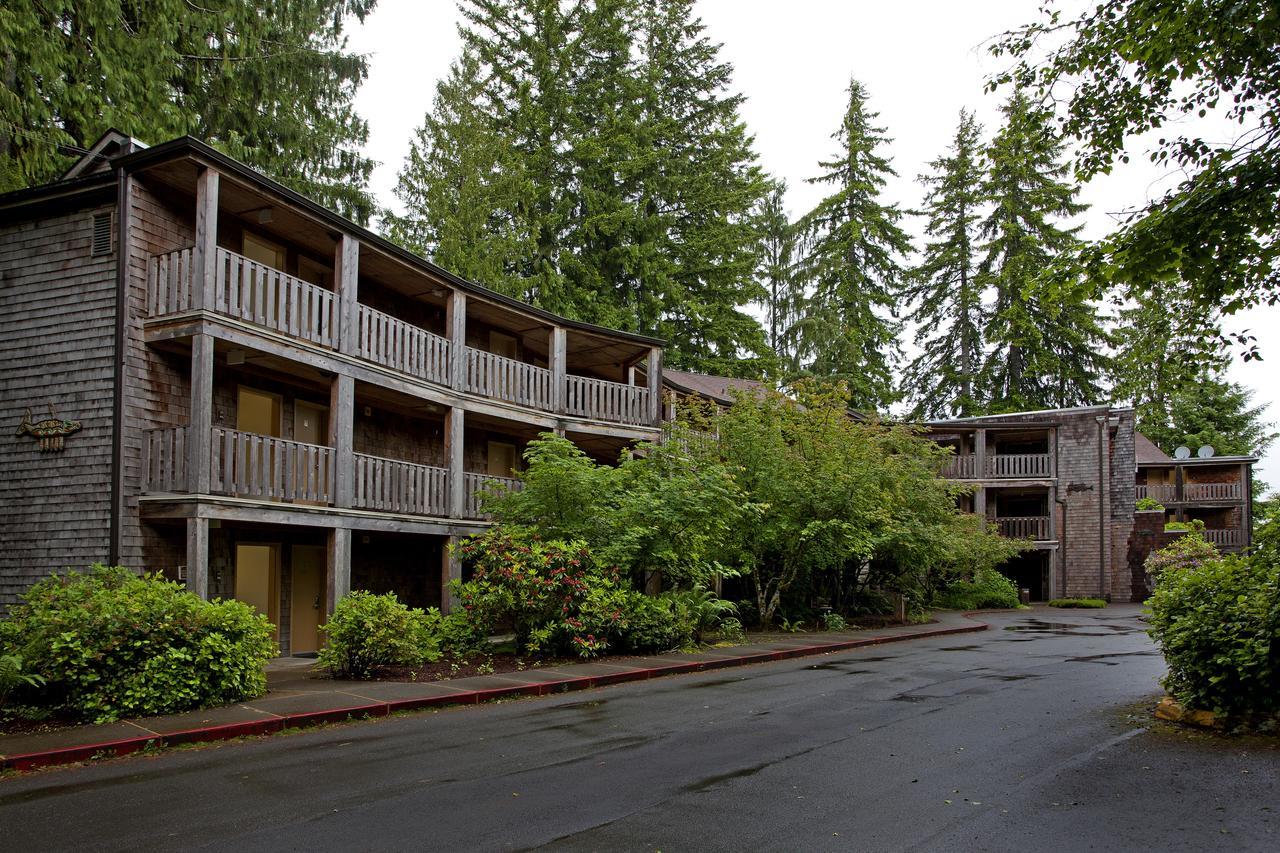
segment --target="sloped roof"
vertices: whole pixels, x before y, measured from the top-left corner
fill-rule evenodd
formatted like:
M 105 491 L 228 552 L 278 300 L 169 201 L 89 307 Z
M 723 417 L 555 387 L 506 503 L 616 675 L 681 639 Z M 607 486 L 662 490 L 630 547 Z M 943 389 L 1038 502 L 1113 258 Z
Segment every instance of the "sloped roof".
M 1158 464 L 1172 462 L 1173 460 L 1148 438 L 1140 432 L 1135 432 L 1135 460 L 1137 464 Z
M 708 375 L 663 368 L 663 383 L 678 393 L 696 394 L 721 403 L 729 404 L 733 402 L 733 392 L 752 393 L 765 389 L 766 384 L 758 380 Z

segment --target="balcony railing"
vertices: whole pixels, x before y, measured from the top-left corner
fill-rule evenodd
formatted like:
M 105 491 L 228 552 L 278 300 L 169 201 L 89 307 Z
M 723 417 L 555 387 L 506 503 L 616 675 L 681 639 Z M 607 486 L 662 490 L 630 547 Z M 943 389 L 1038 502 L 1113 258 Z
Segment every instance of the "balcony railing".
M 1244 494 L 1242 484 L 1237 482 L 1234 483 L 1184 483 L 1182 487 L 1183 501 L 1217 501 L 1240 500 Z
M 1242 530 L 1237 529 L 1206 529 L 1202 532 L 1208 541 L 1221 548 L 1243 547 L 1244 543 L 1244 534 Z
M 211 434 L 210 487 L 211 494 L 333 506 L 337 460 L 334 448 L 217 427 Z M 441 468 L 357 453 L 351 455 L 354 472 L 352 507 L 359 509 L 438 517 L 449 517 L 449 470 Z M 152 429 L 145 433 L 143 447 L 142 492 L 146 494 L 183 494 L 191 492 L 187 471 L 189 426 Z M 523 485 L 519 479 L 464 472 L 464 503 L 460 518 L 483 519 L 477 491 L 518 490 Z
M 650 425 L 650 391 L 646 388 L 584 376 L 567 375 L 558 395 L 551 370 L 468 346 L 456 355 L 448 339 L 364 305 L 357 305 L 353 330 L 341 329 L 343 319 L 333 292 L 284 273 L 219 247 L 215 259 L 215 289 L 210 310 L 325 348 L 336 349 L 344 335 L 355 335 L 354 353 L 357 357 L 422 380 L 453 388 L 451 362 L 454 357 L 465 359 L 459 390 L 553 413 L 560 404 L 565 414 L 606 421 L 638 425 Z M 148 271 L 147 316 L 157 318 L 193 309 L 193 249 L 185 248 L 152 257 Z
M 399 513 L 440 516 L 448 516 L 448 469 L 393 460 L 362 454 L 354 454 L 356 470 L 354 485 L 354 506 L 358 508 Z
M 941 471 L 941 477 L 948 479 L 975 479 L 976 460 L 973 454 L 958 454 L 951 458 Z
M 1019 539 L 1030 539 L 1038 541 L 1047 541 L 1049 537 L 1049 518 L 1045 516 L 1032 516 L 1028 517 L 1000 517 L 995 519 L 1000 534 L 1008 538 Z
M 1136 488 L 1136 496 L 1138 500 L 1149 498 L 1157 501 L 1163 504 L 1176 501 L 1176 487 L 1172 484 L 1139 484 Z
M 996 454 L 987 456 L 985 460 L 985 469 L 981 478 L 976 476 L 977 465 L 974 454 L 960 454 L 953 457 L 942 470 L 942 477 L 949 479 L 1011 479 L 1044 478 L 1051 476 L 1052 470 L 1051 454 Z

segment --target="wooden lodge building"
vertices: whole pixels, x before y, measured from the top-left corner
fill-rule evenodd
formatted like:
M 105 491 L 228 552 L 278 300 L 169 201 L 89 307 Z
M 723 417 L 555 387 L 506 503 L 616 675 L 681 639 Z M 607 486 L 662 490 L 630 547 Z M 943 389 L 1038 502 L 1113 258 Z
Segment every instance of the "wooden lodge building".
M 314 651 L 325 612 L 349 589 L 394 590 L 411 605 L 448 607 L 447 582 L 461 572 L 445 545 L 485 526 L 475 494 L 487 487 L 510 487 L 526 441 L 554 429 L 600 459 L 616 459 L 623 446 L 661 436 L 662 341 L 564 319 L 460 279 L 189 137 L 150 147 L 110 132 L 57 182 L 0 196 L 0 414 L 6 426 L 0 434 L 0 609 L 49 572 L 99 561 L 163 570 L 203 596 L 233 596 L 256 604 L 278 627 L 282 651 Z

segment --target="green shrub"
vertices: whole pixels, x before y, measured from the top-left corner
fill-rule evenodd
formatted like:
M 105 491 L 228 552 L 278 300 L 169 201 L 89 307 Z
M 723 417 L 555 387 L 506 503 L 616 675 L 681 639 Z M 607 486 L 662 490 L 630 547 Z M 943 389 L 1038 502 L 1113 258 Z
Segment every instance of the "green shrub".
M 847 621 L 842 615 L 833 611 L 823 613 L 822 620 L 824 630 L 829 631 L 845 631 L 848 627 Z
M 1221 556 L 1167 567 L 1159 575 L 1150 601 L 1150 634 L 1161 648 L 1169 668 L 1163 685 L 1183 707 L 1213 711 L 1229 717 L 1253 712 L 1272 713 L 1280 710 L 1280 585 L 1280 566 L 1265 559 Z
M 138 576 L 126 568 L 95 565 L 87 572 L 49 578 L 32 586 L 13 610 L 4 633 L 29 671 L 45 681 L 41 690 L 27 689 L 36 705 L 94 722 L 108 722 L 122 717 L 164 714 L 241 701 L 261 695 L 266 689 L 264 664 L 276 651 L 270 623 L 248 605 L 237 601 L 207 602 L 156 575 Z
M 407 607 L 392 593 L 379 595 L 363 591 L 353 591 L 339 600 L 330 618 L 320 629 L 327 639 L 319 654 L 319 662 L 328 667 L 335 677 L 350 678 L 369 678 L 380 668 L 391 666 L 414 666 L 440 658 L 439 643 L 440 613 L 433 608 L 427 611 Z
M 40 687 L 45 684 L 45 680 L 37 674 L 24 672 L 24 662 L 22 656 L 17 654 L 6 653 L 0 655 L 0 707 L 5 704 L 10 694 L 19 687 Z
M 719 598 L 712 592 L 700 587 L 687 590 L 673 591 L 668 595 L 679 620 L 687 624 L 691 630 L 693 643 L 700 643 L 704 634 L 711 632 L 719 625 L 722 619 L 737 616 L 737 608 L 733 603 Z
M 1153 552 L 1147 556 L 1144 565 L 1148 578 L 1154 583 L 1162 573 L 1172 569 L 1180 570 L 1196 567 L 1206 562 L 1217 560 L 1220 555 L 1215 546 L 1197 532 L 1192 532 L 1180 537 L 1164 548 Z
M 1135 502 L 1135 511 L 1165 511 L 1165 506 L 1155 499 L 1148 497 L 1142 497 Z
M 1107 603 L 1104 599 L 1090 598 L 1066 598 L 1062 599 L 1054 599 L 1047 602 L 1048 606 L 1060 608 L 1100 609 L 1107 607 Z
M 1012 581 L 995 569 L 982 569 L 976 573 L 973 580 L 953 582 L 936 597 L 934 605 L 945 609 L 972 610 L 1006 608 L 1017 608 L 1020 603 L 1017 587 Z
M 721 620 L 716 632 L 717 638 L 720 642 L 731 643 L 740 643 L 746 640 L 746 636 L 745 631 L 741 621 L 737 618 L 729 617 Z

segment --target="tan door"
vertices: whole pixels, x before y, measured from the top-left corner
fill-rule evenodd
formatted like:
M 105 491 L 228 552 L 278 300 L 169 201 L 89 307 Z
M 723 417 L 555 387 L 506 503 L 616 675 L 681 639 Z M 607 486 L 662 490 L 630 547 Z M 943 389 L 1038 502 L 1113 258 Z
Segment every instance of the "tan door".
M 276 242 L 245 231 L 242 240 L 242 254 L 249 259 L 281 271 L 283 271 L 285 263 L 285 248 Z
M 243 386 L 238 388 L 237 417 L 237 430 L 275 437 L 281 437 L 281 400 L 280 395 Z
M 328 413 L 328 407 L 299 400 L 294 402 L 294 440 L 315 445 L 327 445 Z
M 279 576 L 278 545 L 237 543 L 236 548 L 235 580 L 234 597 L 252 606 L 261 614 L 265 615 L 274 627 L 279 625 Z M 274 637 L 278 642 L 279 634 L 277 626 Z
M 295 545 L 292 549 L 292 581 L 290 601 L 290 649 L 292 654 L 315 652 L 320 648 L 321 643 L 318 625 L 322 623 L 325 610 L 325 559 L 324 550 L 321 546 Z
M 492 441 L 488 442 L 487 474 L 491 476 L 512 477 L 517 466 L 518 458 L 515 445 L 511 443 Z
M 517 338 L 514 336 L 494 331 L 489 332 L 489 351 L 497 355 L 513 359 L 517 359 L 518 343 Z

